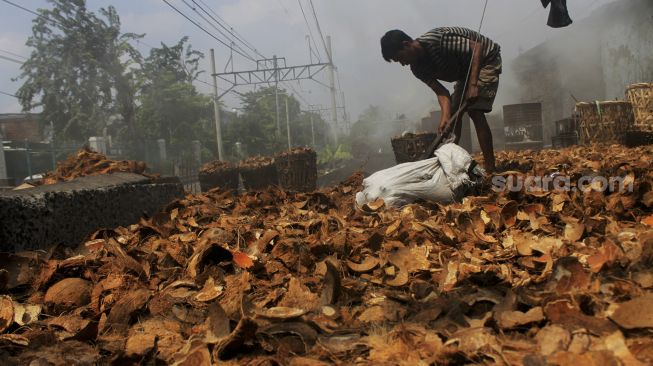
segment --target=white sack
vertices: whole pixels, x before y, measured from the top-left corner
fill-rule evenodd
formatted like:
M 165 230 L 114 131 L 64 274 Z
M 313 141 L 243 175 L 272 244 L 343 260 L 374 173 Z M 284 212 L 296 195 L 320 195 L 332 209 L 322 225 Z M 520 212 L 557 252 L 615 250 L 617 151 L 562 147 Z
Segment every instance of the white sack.
M 472 158 L 466 150 L 455 144 L 449 142 L 436 150 L 434 158 L 414 162 L 404 163 L 375 173 L 363 180 L 363 191 L 356 194 L 356 201 L 359 206 L 382 198 L 387 206 L 398 207 L 411 203 L 419 199 L 444 203 L 450 203 L 458 200 L 478 181 L 480 175 L 473 174 L 472 178 L 468 173 L 473 162 Z

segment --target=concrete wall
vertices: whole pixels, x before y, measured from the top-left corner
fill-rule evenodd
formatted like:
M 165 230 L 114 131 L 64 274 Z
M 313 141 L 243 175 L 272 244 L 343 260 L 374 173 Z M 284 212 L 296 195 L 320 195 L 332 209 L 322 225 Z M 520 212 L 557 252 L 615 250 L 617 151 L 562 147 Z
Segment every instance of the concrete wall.
M 183 197 L 183 188 L 177 178 L 167 178 L 153 183 L 147 178 L 140 175 L 125 173 L 84 177 L 68 182 L 17 191 L 0 192 L 0 251 L 46 250 L 52 246 L 61 244 L 75 248 L 90 234 L 100 228 L 108 228 L 128 225 L 137 222 L 144 215 L 153 215 L 170 202 L 177 198 Z
M 651 17 L 653 13 L 653 0 L 620 0 L 606 5 L 596 10 L 586 18 L 561 31 L 561 35 L 537 46 L 517 58 L 513 64 L 513 69 L 518 81 L 518 85 L 514 93 L 522 103 L 541 102 L 543 109 L 544 142 L 549 145 L 555 132 L 555 121 L 571 116 L 577 100 L 584 101 L 624 99 L 625 88 L 632 83 L 653 81 L 653 24 Z
M 635 83 L 644 82 L 653 82 L 653 0 L 624 0 L 621 6 L 614 6 L 608 10 L 610 19 L 629 19 L 629 22 L 602 22 L 604 27 L 600 46 L 602 66 L 605 83 L 605 95 L 607 99 L 624 99 L 625 86 Z

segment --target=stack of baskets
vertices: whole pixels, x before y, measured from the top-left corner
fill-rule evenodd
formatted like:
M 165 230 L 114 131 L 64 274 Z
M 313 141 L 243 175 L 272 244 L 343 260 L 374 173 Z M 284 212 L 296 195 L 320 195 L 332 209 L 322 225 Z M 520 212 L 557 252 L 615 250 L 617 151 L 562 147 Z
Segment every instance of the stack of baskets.
M 237 166 L 225 161 L 216 161 L 203 165 L 199 174 L 200 185 L 203 192 L 216 188 L 237 192 L 239 185 L 239 175 L 242 179 L 243 187 L 247 190 L 263 190 L 272 186 L 279 186 L 287 191 L 310 192 L 317 188 L 317 155 L 315 151 L 309 148 L 297 148 L 281 153 L 274 158 L 256 156 L 243 161 Z
M 414 134 L 410 133 L 401 136 L 397 136 L 391 139 L 391 143 L 394 151 L 395 159 L 397 164 L 418 161 L 437 136 L 435 133 L 420 133 Z
M 584 102 L 576 104 L 576 110 L 578 114 L 578 122 L 579 142 L 584 145 L 595 143 L 600 143 L 619 144 L 624 143 L 627 132 L 632 130 L 634 123 L 633 109 L 631 103 L 622 101 L 605 101 L 603 102 L 586 103 Z
M 281 187 L 289 191 L 308 192 L 314 191 L 317 187 L 317 155 L 315 151 L 309 148 L 297 148 L 278 154 L 275 158 L 275 163 L 277 174 Z
M 238 190 L 239 180 L 239 174 L 238 167 L 228 162 L 218 160 L 205 164 L 202 166 L 198 175 L 200 186 L 202 191 L 208 191 L 215 188 L 219 188 L 225 190 L 229 190 L 235 192 Z
M 271 186 L 275 186 L 279 184 L 274 158 L 268 157 L 262 157 L 258 156 L 246 159 L 240 163 L 239 168 L 240 173 L 243 183 L 244 188 L 248 190 L 263 190 Z
M 576 129 L 576 122 L 574 118 L 568 118 L 556 121 L 556 131 L 557 135 L 552 137 L 552 145 L 554 149 L 557 149 L 569 147 L 578 144 L 578 133 Z
M 626 91 L 626 97 L 633 107 L 634 123 L 632 129 L 626 133 L 624 144 L 631 147 L 643 145 L 653 144 L 653 83 L 639 83 L 630 85 Z

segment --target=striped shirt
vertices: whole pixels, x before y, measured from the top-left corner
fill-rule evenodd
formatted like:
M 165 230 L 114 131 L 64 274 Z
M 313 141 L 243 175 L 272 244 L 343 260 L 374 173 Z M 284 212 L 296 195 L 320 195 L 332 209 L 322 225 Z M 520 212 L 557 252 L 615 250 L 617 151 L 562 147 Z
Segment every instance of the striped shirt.
M 482 54 L 481 59 L 481 67 L 488 61 L 500 54 L 500 46 L 481 34 L 470 29 L 459 27 L 443 27 L 433 29 L 416 39 L 426 51 L 426 55 L 411 65 L 411 70 L 415 76 L 431 87 L 436 80 L 442 80 L 448 82 L 465 81 L 472 58 L 473 49 L 469 41 L 481 43 Z

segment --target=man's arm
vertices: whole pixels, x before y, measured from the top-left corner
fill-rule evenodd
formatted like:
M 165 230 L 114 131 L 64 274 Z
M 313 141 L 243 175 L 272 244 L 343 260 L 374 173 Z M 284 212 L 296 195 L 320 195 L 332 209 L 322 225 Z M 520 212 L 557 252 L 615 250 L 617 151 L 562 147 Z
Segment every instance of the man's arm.
M 470 46 L 473 50 L 473 55 L 471 63 L 471 69 L 466 89 L 465 99 L 469 100 L 478 97 L 478 83 L 480 71 L 480 67 L 482 55 L 482 47 L 481 43 L 470 41 Z
M 437 81 L 432 81 L 429 85 L 436 94 L 441 110 L 441 118 L 438 130 L 441 134 L 443 132 L 449 119 L 451 115 L 451 97 L 449 92 L 441 83 Z

